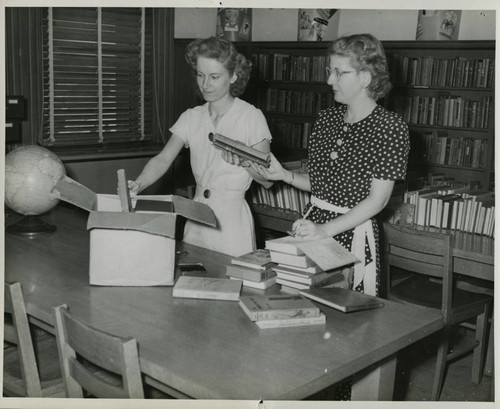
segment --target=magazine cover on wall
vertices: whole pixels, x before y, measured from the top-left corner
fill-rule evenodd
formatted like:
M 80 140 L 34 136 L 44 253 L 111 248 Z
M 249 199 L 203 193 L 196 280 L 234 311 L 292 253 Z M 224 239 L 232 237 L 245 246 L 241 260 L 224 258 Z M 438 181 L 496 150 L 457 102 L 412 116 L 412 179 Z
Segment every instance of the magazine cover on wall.
M 231 41 L 251 41 L 252 10 L 248 8 L 219 8 L 217 14 L 217 23 L 216 34 L 217 38 L 222 38 Z
M 328 25 L 330 19 L 338 9 L 299 9 L 298 30 L 298 41 L 322 41 L 324 33 Z
M 416 40 L 458 40 L 458 36 L 461 16 L 461 10 L 419 10 L 416 38 Z

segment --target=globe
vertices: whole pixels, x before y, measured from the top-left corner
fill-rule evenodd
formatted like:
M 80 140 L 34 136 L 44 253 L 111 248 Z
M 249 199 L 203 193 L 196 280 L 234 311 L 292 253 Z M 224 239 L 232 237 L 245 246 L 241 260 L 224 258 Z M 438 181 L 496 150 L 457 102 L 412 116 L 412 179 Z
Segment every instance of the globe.
M 59 199 L 52 197 L 50 193 L 55 185 L 66 173 L 63 163 L 55 154 L 47 149 L 32 145 L 20 147 L 8 153 L 5 159 L 5 203 L 9 208 L 27 217 L 21 222 L 23 233 L 29 233 L 31 229 L 37 232 L 41 232 L 45 229 L 56 230 L 47 226 L 40 226 L 46 223 L 38 219 L 30 218 L 30 216 L 40 215 L 49 211 L 58 204 Z M 14 227 L 8 226 L 7 231 L 16 232 Z

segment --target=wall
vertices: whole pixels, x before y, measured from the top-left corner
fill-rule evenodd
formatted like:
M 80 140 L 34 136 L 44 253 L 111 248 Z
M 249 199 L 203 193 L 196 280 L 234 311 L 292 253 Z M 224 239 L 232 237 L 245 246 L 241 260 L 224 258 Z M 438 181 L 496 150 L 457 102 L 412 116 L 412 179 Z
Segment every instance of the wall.
M 418 10 L 359 10 L 341 9 L 331 19 L 325 37 L 326 41 L 334 39 L 337 34 L 352 34 L 358 32 L 370 32 L 382 40 L 414 40 L 415 36 L 418 16 Z M 276 9 L 254 8 L 252 14 L 253 23 L 252 30 L 252 41 L 297 41 L 298 9 Z M 215 35 L 217 8 L 175 8 L 175 29 L 174 34 L 176 38 L 202 38 Z M 490 40 L 495 39 L 495 10 L 463 10 L 459 34 L 459 40 Z
M 98 160 L 80 161 L 74 162 L 68 161 L 64 161 L 65 168 L 69 177 L 75 180 L 97 193 L 117 194 L 117 169 L 125 169 L 127 179 L 135 179 L 140 173 L 149 158 L 122 158 L 120 159 Z M 151 194 L 170 193 L 168 179 L 165 177 L 143 192 L 146 194 Z

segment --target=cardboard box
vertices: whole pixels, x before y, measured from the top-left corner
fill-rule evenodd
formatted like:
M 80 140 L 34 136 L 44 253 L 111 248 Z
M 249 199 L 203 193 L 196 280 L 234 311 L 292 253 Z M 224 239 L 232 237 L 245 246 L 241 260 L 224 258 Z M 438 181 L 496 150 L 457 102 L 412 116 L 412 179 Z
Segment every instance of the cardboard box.
M 87 227 L 90 233 L 89 283 L 93 285 L 112 286 L 149 286 L 174 285 L 176 246 L 176 221 L 179 216 L 214 227 L 216 226 L 215 216 L 209 206 L 176 195 L 154 196 L 138 196 L 132 199 L 133 212 L 122 211 L 119 195 L 96 194 L 64 176 L 54 189 L 59 198 L 90 211 Z

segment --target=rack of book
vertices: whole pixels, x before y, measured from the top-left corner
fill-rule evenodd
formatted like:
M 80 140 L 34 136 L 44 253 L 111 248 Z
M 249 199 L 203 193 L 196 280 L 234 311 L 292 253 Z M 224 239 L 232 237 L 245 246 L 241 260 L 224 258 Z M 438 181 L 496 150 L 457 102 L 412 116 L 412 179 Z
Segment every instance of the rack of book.
M 389 108 L 399 113 L 408 124 L 410 129 L 411 145 L 409 169 L 418 169 L 422 174 L 441 172 L 463 183 L 479 180 L 483 190 L 493 190 L 494 98 L 494 83 L 495 45 L 494 41 L 461 41 L 453 42 L 427 41 L 417 41 L 412 43 L 402 42 L 388 42 L 388 57 L 394 89 L 387 101 Z
M 257 219 L 261 222 L 260 224 L 269 229 L 284 232 L 291 229 L 291 224 L 303 214 L 305 208 L 310 200 L 310 193 L 296 188 L 283 182 L 276 182 L 270 187 L 265 187 L 257 183 L 253 183 L 248 194 L 248 200 L 252 204 L 252 208 Z M 307 173 L 307 159 L 288 161 L 281 163 L 285 168 L 297 173 Z
M 421 226 L 429 226 L 460 231 L 468 233 L 473 233 L 494 237 L 495 215 L 495 192 L 475 189 L 473 184 L 457 184 L 453 182 L 427 186 L 420 189 L 407 191 L 404 196 L 404 203 L 413 206 L 413 212 L 412 223 Z

